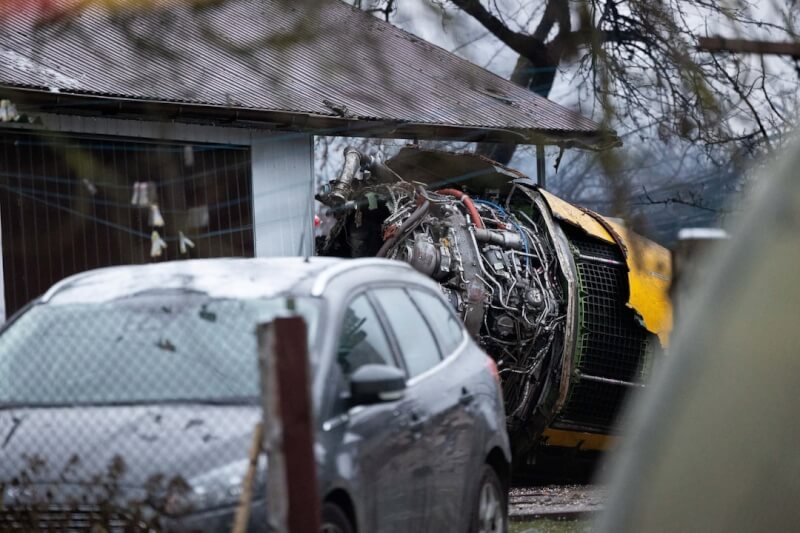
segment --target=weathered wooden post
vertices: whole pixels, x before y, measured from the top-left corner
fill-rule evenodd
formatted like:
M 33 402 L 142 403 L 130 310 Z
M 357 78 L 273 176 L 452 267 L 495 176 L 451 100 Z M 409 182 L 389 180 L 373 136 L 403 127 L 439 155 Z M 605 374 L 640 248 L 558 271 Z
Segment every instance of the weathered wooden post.
M 316 462 L 313 451 L 314 435 L 313 412 L 311 399 L 306 326 L 302 317 L 279 318 L 258 328 L 259 365 L 263 389 L 262 402 L 264 417 L 264 445 L 267 455 L 267 509 L 270 532 L 315 533 L 320 532 L 320 506 L 316 472 Z

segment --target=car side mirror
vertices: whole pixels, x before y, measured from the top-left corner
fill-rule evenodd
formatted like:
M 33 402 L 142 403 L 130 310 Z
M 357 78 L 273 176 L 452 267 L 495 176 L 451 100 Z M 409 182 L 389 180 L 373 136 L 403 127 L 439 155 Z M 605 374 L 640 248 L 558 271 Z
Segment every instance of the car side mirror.
M 392 401 L 402 398 L 406 385 L 406 378 L 403 371 L 393 366 L 374 364 L 367 364 L 358 368 L 350 377 L 350 397 L 352 405 L 360 405 Z

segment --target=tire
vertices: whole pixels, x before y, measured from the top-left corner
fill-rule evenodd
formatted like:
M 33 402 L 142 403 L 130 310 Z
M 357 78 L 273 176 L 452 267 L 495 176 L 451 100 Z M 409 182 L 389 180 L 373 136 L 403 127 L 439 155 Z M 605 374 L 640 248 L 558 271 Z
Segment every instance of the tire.
M 333 503 L 325 502 L 322 508 L 322 516 L 321 533 L 355 533 L 355 530 L 345 512 L 337 505 Z
M 487 465 L 483 465 L 480 480 L 472 508 L 472 516 L 470 528 L 470 533 L 507 533 L 508 517 L 507 493 L 495 470 Z

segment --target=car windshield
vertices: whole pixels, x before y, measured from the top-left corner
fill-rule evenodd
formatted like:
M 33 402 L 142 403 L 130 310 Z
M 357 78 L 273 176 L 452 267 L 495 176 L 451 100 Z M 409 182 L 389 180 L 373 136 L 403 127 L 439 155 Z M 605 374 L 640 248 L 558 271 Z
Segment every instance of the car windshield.
M 114 405 L 179 402 L 246 403 L 254 401 L 259 395 L 256 325 L 278 317 L 299 314 L 306 320 L 312 355 L 318 315 L 318 303 L 311 298 L 280 298 L 243 300 L 213 299 L 204 294 L 163 292 L 138 295 L 106 303 L 47 305 L 34 305 L 0 334 L 0 406 Z

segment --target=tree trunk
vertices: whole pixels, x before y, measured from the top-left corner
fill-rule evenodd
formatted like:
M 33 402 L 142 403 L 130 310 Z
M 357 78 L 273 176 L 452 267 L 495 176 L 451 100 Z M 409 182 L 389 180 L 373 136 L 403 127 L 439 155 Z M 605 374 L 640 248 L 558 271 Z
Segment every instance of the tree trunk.
M 553 86 L 557 65 L 554 61 L 550 60 L 535 64 L 529 59 L 520 55 L 510 78 L 512 82 L 528 89 L 542 97 L 547 98 Z M 475 152 L 505 165 L 509 163 L 515 152 L 516 144 L 484 143 L 479 143 Z

